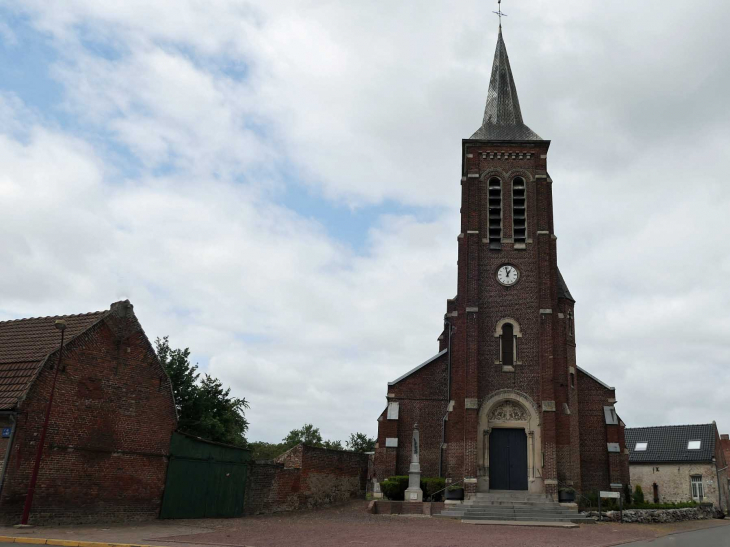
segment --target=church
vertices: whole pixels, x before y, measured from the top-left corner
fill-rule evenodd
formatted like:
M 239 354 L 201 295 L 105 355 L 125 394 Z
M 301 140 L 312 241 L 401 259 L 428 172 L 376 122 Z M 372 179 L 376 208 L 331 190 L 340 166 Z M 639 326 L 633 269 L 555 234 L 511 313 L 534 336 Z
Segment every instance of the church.
M 575 302 L 559 269 L 553 220 L 552 181 L 546 166 L 550 143 L 524 124 L 501 27 L 499 33 L 482 125 L 461 146 L 461 232 L 458 236 L 457 295 L 447 303 L 437 354 L 388 384 L 386 408 L 379 417 L 375 462 L 376 480 L 409 473 L 412 431 L 417 423 L 421 441 L 420 463 L 423 477 L 446 477 L 447 484 L 462 485 L 468 498 L 479 492 L 521 490 L 557 498 L 558 490 L 571 489 L 582 495 L 597 490 L 620 490 L 630 481 L 623 423 L 615 410 L 615 390 L 576 364 Z

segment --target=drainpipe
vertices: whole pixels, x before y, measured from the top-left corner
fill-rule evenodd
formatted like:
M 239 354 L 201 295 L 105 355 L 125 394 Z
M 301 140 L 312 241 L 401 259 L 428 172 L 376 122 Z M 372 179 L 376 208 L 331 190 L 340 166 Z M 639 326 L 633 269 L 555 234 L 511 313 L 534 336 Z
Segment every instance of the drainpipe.
M 447 319 L 443 322 L 448 329 L 447 344 L 447 350 L 448 354 L 447 361 L 447 410 L 442 419 L 442 427 L 441 444 L 439 454 L 439 477 L 443 477 L 443 447 L 445 443 L 445 426 L 448 416 L 448 407 L 450 404 L 451 398 L 451 337 L 453 328 L 451 324 Z
M 0 494 L 2 493 L 2 489 L 4 484 L 5 475 L 10 456 L 12 450 L 14 437 L 17 426 L 16 416 L 15 412 L 0 412 L 0 415 L 7 415 L 11 419 L 12 423 L 11 435 L 10 436 L 3 461 L 2 468 L 0 471 Z

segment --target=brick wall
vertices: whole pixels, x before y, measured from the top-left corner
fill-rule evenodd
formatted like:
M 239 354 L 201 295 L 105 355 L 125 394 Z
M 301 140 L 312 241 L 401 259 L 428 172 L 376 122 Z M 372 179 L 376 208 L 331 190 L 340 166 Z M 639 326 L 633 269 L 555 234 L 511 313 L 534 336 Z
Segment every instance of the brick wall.
M 91 329 L 73 341 L 64 352 L 64 368 L 58 375 L 53 408 L 31 514 L 31 523 L 50 522 L 89 522 L 150 519 L 158 516 L 164 485 L 171 434 L 176 426 L 175 410 L 169 380 L 156 358 L 153 349 L 133 315 L 130 306 Z M 0 500 L 0 522 L 13 524 L 19 521 L 34 461 L 37 444 L 55 371 L 45 366 L 18 408 L 18 424 Z M 49 362 L 55 362 L 58 357 L 52 356 Z
M 448 352 L 394 385 L 389 386 L 389 402 L 399 402 L 399 416 L 397 420 L 387 419 L 387 408 L 378 419 L 379 424 L 375 462 L 376 477 L 381 481 L 392 475 L 405 475 L 409 471 L 413 426 L 418 423 L 421 446 L 420 463 L 423 476 L 434 477 L 439 475 L 439 464 L 443 417 L 446 413 L 448 404 L 447 395 L 447 374 Z M 398 448 L 386 448 L 386 438 L 398 438 Z
M 616 397 L 614 392 L 581 371 L 578 371 L 578 393 L 580 436 L 580 463 L 582 492 L 586 493 L 596 490 L 608 490 L 611 483 L 620 484 L 629 484 L 628 456 L 626 450 L 623 427 L 619 425 L 605 425 L 604 406 L 611 406 Z M 608 454 L 607 443 L 619 443 L 620 452 Z
M 273 461 L 263 462 L 254 462 L 250 465 L 246 487 L 244 507 L 244 514 L 248 515 L 307 509 L 341 503 L 350 499 L 364 496 L 365 492 L 368 467 L 368 456 L 363 454 L 298 445 Z

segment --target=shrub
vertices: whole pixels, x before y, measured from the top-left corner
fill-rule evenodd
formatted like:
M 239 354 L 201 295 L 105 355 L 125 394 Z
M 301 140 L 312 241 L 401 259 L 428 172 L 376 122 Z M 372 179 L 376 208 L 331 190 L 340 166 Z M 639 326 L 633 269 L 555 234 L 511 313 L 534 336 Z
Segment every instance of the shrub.
M 627 504 L 631 504 L 632 502 L 633 496 L 631 486 L 630 484 L 624 484 L 623 491 L 623 495 L 624 503 Z
M 392 476 L 385 480 L 381 484 L 381 491 L 389 500 L 396 501 L 404 501 L 404 493 L 408 486 L 408 476 Z
M 445 479 L 443 478 L 434 477 L 432 478 L 427 477 L 421 479 L 420 486 L 424 494 L 424 498 L 430 497 L 439 492 L 436 496 L 439 499 L 443 498 L 443 492 L 441 492 L 445 487 Z M 431 501 L 437 501 L 436 499 Z
M 636 505 L 641 505 L 645 503 L 645 500 L 643 490 L 641 486 L 637 485 L 634 492 L 633 497 L 633 504 Z

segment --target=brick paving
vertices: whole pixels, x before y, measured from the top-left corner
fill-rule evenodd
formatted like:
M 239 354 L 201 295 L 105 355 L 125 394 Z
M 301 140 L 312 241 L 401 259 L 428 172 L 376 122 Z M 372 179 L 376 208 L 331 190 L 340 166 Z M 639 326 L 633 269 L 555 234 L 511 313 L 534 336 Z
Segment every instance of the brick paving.
M 157 541 L 194 543 L 198 545 L 209 545 L 245 547 L 336 547 L 353 546 L 422 547 L 569 547 L 573 546 L 602 547 L 656 538 L 677 531 L 724 524 L 724 521 L 704 521 L 677 526 L 669 525 L 657 526 L 605 524 L 583 525 L 578 529 L 523 528 L 500 526 L 473 526 L 456 521 L 416 516 L 367 515 L 364 503 L 358 502 L 337 508 L 294 514 L 253 517 L 231 521 L 231 526 L 205 533 L 158 538 Z
M 0 527 L 0 535 L 158 545 L 173 547 L 233 546 L 238 547 L 350 547 L 366 546 L 399 547 L 603 547 L 656 538 L 679 532 L 718 526 L 730 526 L 730 521 L 698 521 L 664 525 L 610 524 L 583 525 L 577 529 L 527 528 L 467 525 L 457 521 L 416 516 L 371 515 L 366 512 L 366 502 L 359 501 L 334 508 L 303 512 L 231 519 L 153 521 L 148 523 L 95 526 L 42 526 L 21 530 L 10 527 Z

